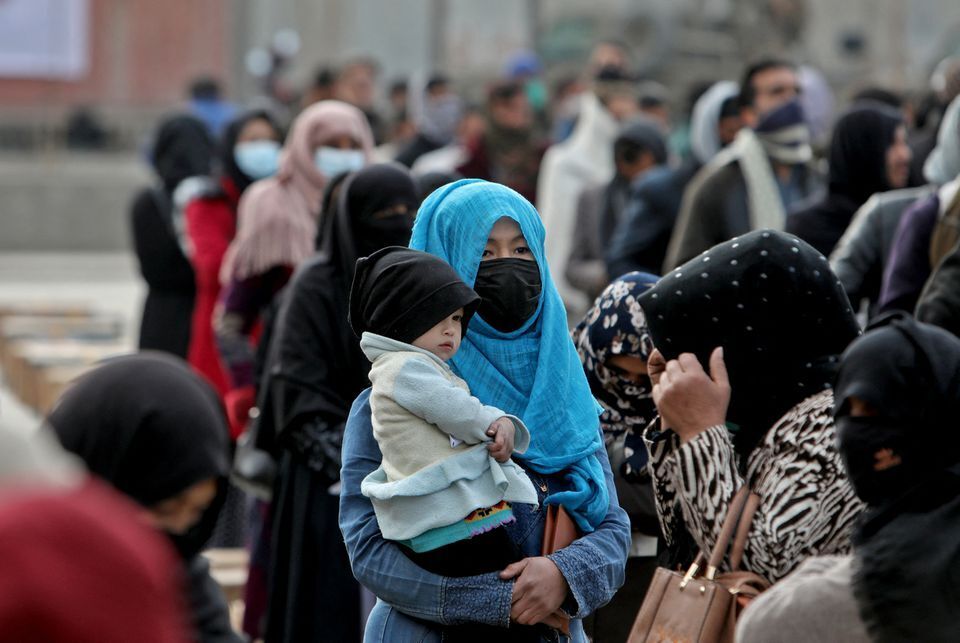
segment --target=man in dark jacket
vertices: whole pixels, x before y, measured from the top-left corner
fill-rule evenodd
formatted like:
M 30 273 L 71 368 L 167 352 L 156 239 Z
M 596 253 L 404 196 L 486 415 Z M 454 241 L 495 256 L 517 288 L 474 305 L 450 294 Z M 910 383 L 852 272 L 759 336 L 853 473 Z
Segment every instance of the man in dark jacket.
M 740 87 L 740 112 L 744 127 L 728 150 L 720 154 L 695 177 L 688 188 L 664 264 L 664 271 L 674 268 L 714 245 L 751 230 L 766 227 L 782 229 L 787 207 L 812 194 L 820 184 L 807 164 L 812 155 L 809 136 L 797 98 L 800 91 L 798 76 L 793 64 L 780 60 L 768 59 L 756 63 L 747 69 Z
M 627 217 L 636 218 L 639 214 L 631 214 L 634 210 L 643 209 L 646 213 L 645 202 L 635 203 L 638 198 L 642 200 L 645 196 L 636 194 L 638 185 L 647 176 L 660 168 L 666 169 L 667 155 L 666 140 L 658 125 L 646 119 L 638 119 L 624 126 L 614 142 L 613 151 L 616 174 L 609 183 L 584 190 L 579 199 L 570 256 L 565 273 L 568 282 L 586 295 L 591 301 L 597 297 L 613 278 L 629 270 L 608 269 L 606 253 L 617 236 L 627 236 L 621 230 Z M 662 252 L 655 266 L 655 273 L 662 261 Z M 662 243 L 664 251 L 669 237 Z M 630 239 L 624 239 L 624 244 L 635 236 L 631 234 Z M 645 224 L 639 220 L 636 225 Z

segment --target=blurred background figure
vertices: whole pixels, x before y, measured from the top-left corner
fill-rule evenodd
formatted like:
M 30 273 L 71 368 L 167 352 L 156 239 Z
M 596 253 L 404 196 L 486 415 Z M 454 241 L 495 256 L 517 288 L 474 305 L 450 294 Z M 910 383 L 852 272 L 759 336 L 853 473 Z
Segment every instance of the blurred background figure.
M 830 150 L 827 194 L 814 204 L 799 203 L 788 215 L 785 229 L 809 243 L 822 254 L 829 255 L 847 228 L 855 212 L 872 194 L 906 187 L 909 177 L 911 151 L 907 144 L 906 128 L 900 113 L 881 105 L 870 106 L 866 102 L 842 115 L 835 125 Z
M 315 70 L 312 81 L 305 89 L 302 99 L 302 107 L 305 108 L 315 103 L 326 100 L 332 100 L 335 96 L 336 72 L 331 68 L 325 66 Z
M 350 60 L 339 67 L 333 86 L 333 98 L 350 104 L 362 111 L 374 136 L 375 145 L 381 143 L 384 137 L 384 123 L 379 113 L 376 105 L 377 95 L 377 83 L 379 79 L 379 65 L 371 58 L 362 57 Z
M 75 150 L 102 150 L 108 145 L 108 134 L 105 130 L 101 119 L 91 107 L 80 106 L 71 113 L 66 124 L 66 143 L 68 148 Z
M 184 207 L 203 185 L 202 179 L 210 173 L 215 152 L 214 143 L 203 123 L 195 117 L 180 114 L 164 121 L 158 129 L 151 153 L 152 162 L 159 181 L 155 187 L 144 189 L 135 197 L 130 214 L 134 246 L 140 265 L 140 270 L 148 288 L 140 326 L 139 345 L 141 349 L 160 350 L 185 358 L 190 344 L 190 329 L 196 291 L 193 270 L 185 254 L 184 239 Z
M 642 177 L 658 166 L 665 166 L 667 159 L 666 140 L 658 125 L 644 118 L 639 118 L 623 127 L 614 142 L 613 153 L 616 174 L 609 183 L 586 189 L 580 195 L 577 206 L 576 221 L 570 245 L 571 253 L 566 268 L 566 277 L 569 283 L 592 300 L 599 296 L 612 279 L 611 274 L 620 275 L 631 270 L 619 270 L 620 260 L 612 273 L 608 268 L 606 258 L 608 253 L 628 252 L 613 250 L 614 238 L 627 216 L 626 211 L 632 207 Z M 630 231 L 621 234 L 645 234 L 650 228 L 649 222 L 640 221 L 641 214 L 632 215 L 637 219 L 626 226 Z M 659 266 L 662 261 L 662 255 L 659 261 L 653 264 Z
M 217 138 L 222 134 L 225 127 L 235 116 L 237 109 L 235 105 L 224 98 L 220 84 L 214 77 L 201 77 L 191 83 L 189 91 L 189 111 L 205 124 L 213 138 Z
M 271 177 L 279 170 L 282 132 L 270 113 L 262 110 L 254 110 L 242 114 L 228 125 L 219 146 L 217 175 L 203 191 L 186 204 L 184 210 L 188 255 L 193 271 L 196 293 L 192 317 L 188 357 L 190 364 L 212 384 L 223 397 L 229 388 L 213 332 L 214 309 L 221 290 L 220 275 L 223 259 L 236 233 L 238 209 L 241 197 L 253 182 Z
M 236 234 L 223 259 L 220 275 L 222 289 L 214 317 L 216 339 L 229 381 L 228 410 L 233 421 L 232 434 L 236 437 L 241 432 L 254 397 L 256 340 L 262 316 L 298 266 L 313 254 L 324 187 L 335 177 L 361 168 L 369 162 L 373 146 L 372 134 L 363 113 L 355 107 L 339 101 L 323 101 L 304 110 L 293 124 L 284 146 L 277 175 L 258 182 L 240 198 Z
M 620 125 L 636 115 L 639 110 L 636 82 L 617 67 L 606 67 L 597 73 L 590 90 L 580 96 L 580 109 L 574 129 L 569 138 L 549 148 L 544 156 L 538 181 L 536 203 L 547 231 L 546 250 L 555 281 L 569 311 L 578 314 L 585 310 L 588 301 L 567 282 L 565 275 L 576 217 L 577 198 L 585 188 L 608 182 L 612 179 L 615 171 L 611 150 Z
M 523 85 L 516 82 L 508 81 L 494 85 L 488 92 L 486 123 L 483 133 L 471 140 L 466 147 L 466 158 L 455 170 L 465 178 L 476 178 L 498 182 L 513 189 L 532 202 L 536 198 L 538 176 L 545 146 L 538 136 L 533 110 Z
M 426 154 L 441 148 L 453 142 L 463 111 L 463 102 L 454 91 L 449 79 L 441 74 L 434 74 L 428 80 L 416 100 L 405 101 L 405 108 L 415 112 L 413 117 L 417 133 L 400 150 L 396 157 L 396 161 L 411 168 L 417 160 Z

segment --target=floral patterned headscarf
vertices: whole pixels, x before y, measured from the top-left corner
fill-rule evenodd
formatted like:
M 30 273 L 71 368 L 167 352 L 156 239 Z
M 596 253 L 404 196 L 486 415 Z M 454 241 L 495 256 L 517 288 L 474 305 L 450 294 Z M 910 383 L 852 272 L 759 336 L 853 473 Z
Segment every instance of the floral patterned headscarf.
M 624 462 L 619 473 L 628 479 L 641 477 L 647 463 L 647 455 L 641 436 L 643 429 L 657 414 L 652 399 L 652 386 L 648 380 L 638 383 L 632 381 L 607 362 L 612 356 L 629 356 L 647 360 L 653 347 L 643 312 L 638 302 L 638 297 L 657 282 L 658 277 L 647 273 L 631 272 L 613 281 L 597 299 L 589 312 L 573 331 L 573 338 L 592 392 L 604 410 L 600 418 L 601 425 L 608 450 L 614 442 L 624 438 Z

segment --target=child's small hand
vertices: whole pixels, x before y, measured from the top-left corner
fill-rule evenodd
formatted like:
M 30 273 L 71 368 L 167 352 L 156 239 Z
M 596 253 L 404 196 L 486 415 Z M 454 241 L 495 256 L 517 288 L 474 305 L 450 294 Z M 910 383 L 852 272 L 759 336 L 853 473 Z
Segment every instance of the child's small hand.
M 515 428 L 513 422 L 506 417 L 500 417 L 492 423 L 485 433 L 494 440 L 487 445 L 488 453 L 497 461 L 502 463 L 508 461 L 514 449 Z

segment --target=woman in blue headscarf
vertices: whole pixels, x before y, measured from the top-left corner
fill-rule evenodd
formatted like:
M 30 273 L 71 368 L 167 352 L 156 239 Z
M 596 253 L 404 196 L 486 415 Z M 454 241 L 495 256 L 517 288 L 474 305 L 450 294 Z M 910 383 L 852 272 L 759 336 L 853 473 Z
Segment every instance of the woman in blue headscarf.
M 360 494 L 360 481 L 380 464 L 381 455 L 372 434 L 368 391 L 355 401 L 344 436 L 340 521 L 355 576 L 381 599 L 367 623 L 367 640 L 450 640 L 462 637 L 464 624 L 475 638 L 481 625 L 507 628 L 485 633 L 503 640 L 555 640 L 555 632 L 542 625 L 527 629 L 515 626 L 540 624 L 559 608 L 574 618 L 570 629 L 572 641 L 587 641 L 579 620 L 610 600 L 622 582 L 630 540 L 629 520 L 619 506 L 599 426 L 600 409 L 592 395 L 575 347 L 569 337 L 565 311 L 544 257 L 544 228 L 534 206 L 507 187 L 478 180 L 461 180 L 438 189 L 420 207 L 410 246 L 444 258 L 483 299 L 451 364 L 479 399 L 520 417 L 530 429 L 531 445 L 518 461 L 537 486 L 542 505 L 563 505 L 583 535 L 568 547 L 546 557 L 541 556 L 545 512 L 535 506 L 515 505 L 516 521 L 506 527 L 521 559 L 501 572 L 465 578 L 439 577 L 414 566 L 396 544 L 382 539 L 370 501 Z

